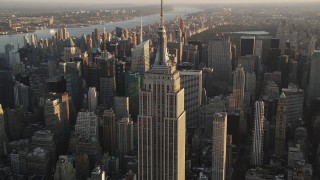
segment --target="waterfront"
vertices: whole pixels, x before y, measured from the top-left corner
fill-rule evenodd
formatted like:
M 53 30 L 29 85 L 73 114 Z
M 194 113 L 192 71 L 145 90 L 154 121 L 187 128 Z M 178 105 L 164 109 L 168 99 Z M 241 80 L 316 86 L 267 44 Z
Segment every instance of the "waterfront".
M 97 28 L 101 33 L 105 29 L 109 32 L 113 31 L 116 27 L 129 28 L 133 28 L 141 25 L 140 24 L 141 19 L 142 18 L 138 17 L 131 20 L 122 21 L 96 25 L 85 27 L 72 28 L 68 28 L 68 31 L 72 37 L 73 36 L 79 37 L 83 34 L 88 34 L 92 32 Z M 46 29 L 44 30 L 38 30 L 33 33 L 25 33 L 21 34 L 9 35 L 0 36 L 0 53 L 4 53 L 4 46 L 7 44 L 12 43 L 17 50 L 18 44 L 18 40 L 21 47 L 23 44 L 23 37 L 27 35 L 30 36 L 33 34 L 37 35 L 38 39 L 52 38 L 53 33 L 58 29 Z M 177 17 L 182 17 L 186 15 L 186 13 L 190 14 L 192 13 L 196 13 L 201 11 L 201 9 L 189 7 L 179 7 L 170 12 L 166 13 L 165 18 L 167 20 L 172 20 Z M 159 14 L 147 16 L 142 17 L 143 26 L 149 25 L 154 23 L 159 22 Z

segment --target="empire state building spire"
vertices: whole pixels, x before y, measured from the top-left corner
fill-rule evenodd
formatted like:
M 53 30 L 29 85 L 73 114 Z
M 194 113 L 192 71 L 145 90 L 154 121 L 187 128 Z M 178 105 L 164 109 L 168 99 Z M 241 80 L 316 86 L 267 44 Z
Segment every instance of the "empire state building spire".
M 161 7 L 160 18 L 161 22 L 160 27 L 164 26 L 164 20 L 163 7 L 163 0 L 161 0 Z
M 164 20 L 163 5 L 163 0 L 161 0 L 161 4 L 160 21 L 160 26 L 158 30 L 158 46 L 156 58 L 154 65 L 155 66 L 162 66 L 167 67 L 169 62 L 168 63 L 169 59 L 167 51 L 167 39 L 166 32 L 164 24 Z

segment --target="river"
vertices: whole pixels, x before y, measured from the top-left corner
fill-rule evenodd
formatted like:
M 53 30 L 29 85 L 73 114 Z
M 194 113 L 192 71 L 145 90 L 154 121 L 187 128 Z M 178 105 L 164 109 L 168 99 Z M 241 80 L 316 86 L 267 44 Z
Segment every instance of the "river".
M 116 27 L 129 28 L 133 28 L 141 25 L 140 24 L 141 19 L 142 18 L 138 17 L 131 20 L 122 21 L 96 25 L 94 25 L 87 27 L 71 28 L 67 28 L 67 29 L 70 34 L 70 36 L 74 36 L 78 37 L 82 35 L 83 34 L 88 34 L 94 31 L 94 29 L 98 28 L 101 33 L 104 29 L 109 32 L 113 31 Z M 52 29 L 45 29 L 43 30 L 38 30 L 33 33 L 27 33 L 11 35 L 6 35 L 0 36 L 0 53 L 4 53 L 4 47 L 6 44 L 10 44 L 10 43 L 14 45 L 15 50 L 17 50 L 18 44 L 18 38 L 21 46 L 23 45 L 23 37 L 27 35 L 31 36 L 33 34 L 37 35 L 38 39 L 42 38 L 43 39 L 52 37 L 52 34 L 50 34 L 50 30 L 52 33 Z M 177 17 L 183 17 L 187 12 L 187 14 L 196 13 L 202 11 L 202 10 L 198 8 L 188 7 L 178 7 L 173 10 L 173 11 L 166 13 L 165 14 L 165 19 L 168 20 L 172 20 Z M 154 22 L 159 22 L 159 14 L 154 15 L 146 16 L 142 17 L 143 26 L 144 26 L 156 23 Z M 53 29 L 55 31 L 58 29 Z

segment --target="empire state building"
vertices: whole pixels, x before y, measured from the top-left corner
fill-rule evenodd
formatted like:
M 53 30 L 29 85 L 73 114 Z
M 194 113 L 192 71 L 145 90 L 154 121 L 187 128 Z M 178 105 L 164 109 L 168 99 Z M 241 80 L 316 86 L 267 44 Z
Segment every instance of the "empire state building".
M 163 6 L 163 1 L 161 0 L 161 21 L 158 33 L 159 38 L 156 59 L 154 64 L 150 71 L 145 74 L 143 87 L 139 94 L 139 100 L 138 133 L 138 180 L 185 180 L 185 147 L 186 125 L 186 117 L 184 107 L 184 89 L 180 87 L 180 75 L 176 68 L 176 64 L 170 61 L 167 51 L 167 39 L 164 25 Z

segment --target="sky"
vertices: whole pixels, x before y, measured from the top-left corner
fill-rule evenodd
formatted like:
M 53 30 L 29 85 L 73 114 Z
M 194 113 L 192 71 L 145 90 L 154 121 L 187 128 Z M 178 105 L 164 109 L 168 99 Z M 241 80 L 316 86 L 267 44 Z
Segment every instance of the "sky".
M 151 4 L 155 4 L 160 2 L 160 0 L 117 0 L 119 1 L 107 0 L 102 1 L 100 0 L 52 0 L 48 1 L 40 0 L 0 0 L 0 5 L 1 3 L 10 4 L 20 2 L 25 3 L 27 2 L 32 3 L 30 2 L 43 3 L 47 2 L 50 3 L 59 3 L 63 2 L 74 3 L 87 3 L 112 4 L 128 3 L 131 4 L 137 3 L 141 4 L 146 3 Z M 313 2 L 319 2 L 319 0 L 197 0 L 196 3 L 256 3 L 277 2 L 306 2 L 304 1 Z M 195 1 L 193 0 L 164 0 L 165 5 L 166 4 L 179 3 L 195 3 Z

